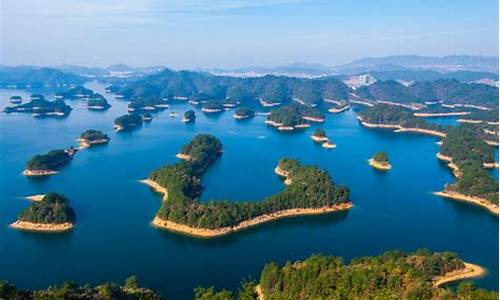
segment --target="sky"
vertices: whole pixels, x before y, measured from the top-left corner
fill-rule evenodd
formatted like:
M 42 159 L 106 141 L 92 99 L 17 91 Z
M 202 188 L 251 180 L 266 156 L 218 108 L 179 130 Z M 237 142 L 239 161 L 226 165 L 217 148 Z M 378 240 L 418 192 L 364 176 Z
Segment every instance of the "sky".
M 106 66 L 118 63 L 124 63 L 134 66 L 162 65 L 177 69 L 214 68 L 230 68 L 246 66 L 279 66 L 298 62 L 323 64 L 329 66 L 343 64 L 359 58 L 411 54 L 430 56 L 442 56 L 458 54 L 498 56 L 498 0 L 440 0 L 267 0 L 100 0 L 0 0 L 1 20 L 1 64 L 14 65 L 22 64 L 52 66 L 62 64 L 71 64 L 91 66 Z

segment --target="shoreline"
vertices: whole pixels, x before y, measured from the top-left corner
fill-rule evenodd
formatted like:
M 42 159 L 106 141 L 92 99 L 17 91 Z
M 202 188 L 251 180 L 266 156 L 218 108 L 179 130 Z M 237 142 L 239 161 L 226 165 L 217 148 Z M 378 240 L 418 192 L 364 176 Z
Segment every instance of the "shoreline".
M 38 195 L 33 195 L 25 197 L 27 199 L 31 201 L 36 201 L 34 202 L 42 201 L 45 196 L 45 194 L 36 194 Z
M 46 176 L 53 175 L 58 173 L 58 171 L 52 170 L 24 170 L 22 174 L 29 177 L 32 176 Z
M 443 138 L 447 136 L 446 135 L 445 133 L 433 130 L 416 128 L 406 128 L 396 124 L 376 124 L 370 123 L 363 121 L 363 118 L 358 116 L 358 120 L 359 120 L 361 125 L 368 128 L 377 128 L 394 129 L 394 132 L 398 133 L 403 132 L 412 132 L 425 134 Z
M 370 166 L 371 166 L 376 169 L 386 171 L 391 169 L 392 167 L 393 166 L 389 163 L 381 163 L 376 161 L 372 158 L 371 157 L 368 161 Z
M 160 185 L 154 181 L 149 179 L 145 179 L 143 180 L 139 180 L 139 182 L 140 182 L 147 185 L 151 188 L 156 192 L 163 194 L 163 200 L 166 200 L 168 196 L 168 190 Z
M 324 144 L 323 142 L 321 146 L 326 149 L 332 149 L 336 148 L 336 144 L 333 143 L 328 140 L 324 142 Z
M 223 109 L 216 109 L 202 108 L 201 111 L 205 113 L 218 113 L 223 111 Z
M 499 214 L 499 207 L 486 199 L 474 196 L 470 196 L 456 192 L 452 191 L 448 191 L 444 190 L 445 191 L 434 192 L 433 194 L 435 195 L 454 200 L 466 202 L 480 206 L 487 209 L 493 214 L 498 216 Z
M 318 208 L 297 208 L 282 210 L 276 212 L 255 217 L 241 222 L 234 226 L 229 226 L 216 229 L 198 228 L 162 219 L 156 215 L 152 222 L 152 225 L 158 228 L 180 233 L 195 237 L 204 238 L 212 238 L 219 237 L 233 233 L 262 224 L 278 220 L 283 218 L 292 217 L 324 214 L 342 211 L 352 208 L 353 204 L 349 202 L 330 206 L 326 206 Z
M 234 115 L 233 113 L 233 118 L 239 120 L 246 119 L 250 118 L 250 115 L 239 115 L 235 113 Z
M 480 277 L 486 274 L 486 270 L 481 266 L 465 262 L 464 263 L 465 267 L 459 270 L 451 271 L 441 276 L 437 276 L 433 278 L 433 287 L 440 287 L 446 284 L 453 282 Z
M 324 136 L 320 137 L 319 136 L 311 135 L 311 139 L 316 142 L 324 142 L 328 141 L 328 137 Z
M 182 160 L 189 160 L 191 159 L 191 155 L 181 153 L 177 153 L 176 156 L 178 158 Z
M 328 108 L 328 112 L 333 113 L 335 114 L 340 113 L 349 109 L 350 107 L 349 103 L 348 105 L 345 106 L 341 108 L 337 108 L 333 107 L 329 109 Z
M 414 116 L 419 117 L 440 117 L 455 116 L 459 116 L 468 115 L 472 113 L 470 112 L 465 111 L 461 112 L 457 112 L 439 113 L 414 113 Z
M 302 119 L 304 119 L 304 120 L 318 123 L 322 123 L 326 120 L 323 118 L 318 118 L 306 116 L 303 116 Z
M 34 223 L 30 222 L 18 220 L 8 226 L 12 227 L 11 228 L 24 231 L 43 232 L 62 232 L 67 231 L 73 229 L 75 225 L 72 223 L 68 222 L 57 224 Z
M 109 141 L 109 139 L 103 139 L 91 140 L 78 138 L 80 139 L 76 140 L 80 143 L 79 146 L 80 149 L 83 149 L 88 148 L 94 145 L 107 144 Z

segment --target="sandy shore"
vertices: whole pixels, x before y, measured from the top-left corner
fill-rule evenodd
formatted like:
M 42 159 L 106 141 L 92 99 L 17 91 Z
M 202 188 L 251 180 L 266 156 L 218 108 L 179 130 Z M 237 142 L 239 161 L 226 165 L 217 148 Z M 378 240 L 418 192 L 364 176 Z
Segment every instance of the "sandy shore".
M 324 144 L 323 142 L 322 147 L 328 149 L 332 149 L 336 148 L 336 144 L 332 143 L 328 141 L 324 142 Z
M 47 176 L 56 174 L 59 172 L 52 170 L 24 170 L 23 173 L 23 175 L 28 176 Z
M 35 195 L 27 196 L 26 199 L 33 201 L 42 201 L 45 196 L 45 194 L 37 194 L 39 195 Z
M 373 107 L 374 105 L 375 104 L 366 101 L 354 100 L 349 100 L 349 102 L 357 104 L 364 105 L 369 107 Z
M 193 119 L 184 118 L 183 116 L 182 122 L 187 123 L 193 122 L 195 120 Z
M 477 205 L 478 205 L 487 209 L 492 213 L 496 215 L 499 215 L 499 208 L 497 204 L 492 203 L 486 199 L 478 197 L 465 195 L 452 191 L 442 191 L 438 192 L 434 192 L 433 194 L 439 196 L 451 199 L 456 200 L 467 202 Z
M 370 166 L 379 170 L 385 170 L 383 171 L 390 170 L 392 167 L 393 166 L 389 163 L 382 163 L 375 161 L 373 158 L 368 160 Z
M 311 135 L 311 139 L 316 142 L 324 142 L 328 141 L 328 137 L 324 136 L 320 137 L 319 136 Z
M 347 105 L 341 108 L 335 108 L 333 107 L 327 110 L 331 113 L 340 113 L 349 109 L 350 107 L 350 105 Z
M 201 111 L 205 113 L 218 113 L 223 111 L 223 109 L 216 109 L 202 108 Z
M 377 128 L 394 129 L 396 133 L 397 132 L 412 132 L 425 134 L 435 136 L 442 137 L 446 137 L 446 134 L 442 132 L 432 130 L 416 128 L 407 128 L 400 126 L 402 125 L 390 124 L 377 124 L 369 123 L 362 120 L 364 119 L 358 116 L 358 120 L 359 120 L 361 125 L 368 128 Z
M 140 180 L 140 182 L 146 184 L 157 192 L 163 194 L 163 200 L 166 200 L 168 196 L 168 190 L 160 185 L 154 181 L 149 179 L 143 179 L 145 180 Z
M 243 115 L 233 114 L 233 118 L 236 119 L 240 120 L 243 119 L 247 119 L 251 117 L 248 115 Z
M 93 140 L 81 139 L 82 138 L 78 139 L 79 144 L 80 142 L 79 148 L 82 149 L 88 148 L 94 145 L 107 144 L 109 141 L 109 139 L 103 139 Z
M 433 287 L 439 287 L 448 283 L 459 281 L 461 280 L 475 278 L 483 276 L 487 271 L 483 268 L 481 266 L 469 263 L 464 263 L 465 267 L 459 270 L 451 271 L 442 276 L 438 276 L 433 279 Z
M 114 129 L 116 133 L 117 132 L 124 130 L 124 127 L 119 125 L 114 125 Z
M 302 119 L 313 122 L 321 123 L 325 121 L 325 119 L 323 118 L 318 118 L 306 116 L 303 116 Z
M 457 112 L 439 113 L 414 113 L 414 116 L 421 117 L 441 117 L 454 116 L 458 116 L 469 115 L 470 113 L 471 112 L 464 111 L 462 112 Z
M 423 107 L 421 106 L 423 105 L 414 105 L 402 103 L 390 101 L 381 100 L 377 100 L 376 102 L 382 104 L 393 106 L 397 106 L 410 109 L 413 110 L 417 110 Z
M 152 223 L 152 225 L 159 228 L 181 233 L 196 237 L 208 238 L 219 237 L 265 223 L 288 217 L 324 214 L 342 211 L 352 208 L 352 203 L 344 203 L 339 205 L 320 207 L 322 208 L 298 208 L 282 210 L 274 213 L 262 215 L 239 223 L 240 224 L 230 227 L 225 227 L 217 229 L 197 228 L 182 224 L 162 219 L 156 215 Z
M 499 163 L 495 162 L 493 163 L 483 163 L 483 167 L 489 169 L 499 168 Z
M 257 285 L 255 288 L 255 292 L 257 293 L 258 299 L 259 300 L 264 300 L 264 295 L 262 290 L 260 286 L 261 285 Z
M 282 177 L 287 177 L 289 176 L 289 172 L 282 169 L 277 166 L 274 170 L 274 172 L 278 175 Z
M 447 166 L 452 169 L 453 173 L 455 177 L 459 177 L 463 174 L 462 173 L 460 169 L 456 164 L 452 162 L 452 157 L 444 155 L 439 152 L 438 152 L 436 156 L 438 159 L 448 163 Z
M 499 143 L 496 141 L 484 140 L 488 145 L 493 146 L 499 146 Z
M 182 153 L 178 153 L 177 155 L 176 153 L 176 157 L 183 160 L 191 160 L 191 155 L 184 154 Z
M 11 224 L 10 227 L 16 229 L 25 231 L 46 232 L 61 232 L 65 231 L 70 230 L 74 227 L 74 224 L 68 222 L 59 224 L 52 224 L 36 223 L 21 221 L 18 220 Z

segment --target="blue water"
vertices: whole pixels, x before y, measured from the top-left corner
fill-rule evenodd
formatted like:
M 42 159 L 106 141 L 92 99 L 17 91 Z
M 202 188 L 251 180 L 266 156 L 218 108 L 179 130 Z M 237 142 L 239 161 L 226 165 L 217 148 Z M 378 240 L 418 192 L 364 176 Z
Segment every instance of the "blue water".
M 279 133 L 265 126 L 263 115 L 244 122 L 234 121 L 231 111 L 208 117 L 199 112 L 196 123 L 187 125 L 181 123 L 181 117 L 170 118 L 170 111 L 183 112 L 191 106 L 184 104 L 172 106 L 170 110 L 156 114 L 153 121 L 132 132 L 115 133 L 112 129 L 114 118 L 126 112 L 126 103 L 105 95 L 113 106 L 106 112 L 88 112 L 80 101 L 70 102 L 74 109 L 68 118 L 34 118 L 28 114 L 0 114 L 0 254 L 0 279 L 7 279 L 22 287 L 39 288 L 69 280 L 82 284 L 109 281 L 120 282 L 131 274 L 136 274 L 144 285 L 155 289 L 170 299 L 188 299 L 192 294 L 192 289 L 199 285 L 234 289 L 244 277 L 258 278 L 264 264 L 271 261 L 301 260 L 317 252 L 342 256 L 347 260 L 358 256 L 379 254 L 394 248 L 410 251 L 425 247 L 438 251 L 448 250 L 457 252 L 463 259 L 486 267 L 489 271 L 487 276 L 476 281 L 481 287 L 498 290 L 498 218 L 479 208 L 468 204 L 442 199 L 431 194 L 454 180 L 448 168 L 436 159 L 436 138 L 418 135 L 366 129 L 359 126 L 352 111 L 336 115 L 328 114 L 324 128 L 337 145 L 337 149 L 327 150 L 313 143 L 309 137 L 314 128 L 295 134 Z M 160 205 L 160 197 L 138 181 L 163 164 L 175 162 L 178 149 L 196 134 L 204 132 L 215 134 L 224 143 L 225 153 L 207 172 L 202 179 L 205 188 L 202 199 L 228 199 L 236 201 L 256 201 L 281 190 L 283 186 L 273 171 L 278 160 L 284 156 L 297 157 L 304 163 L 317 165 L 328 170 L 336 183 L 349 185 L 352 192 L 353 210 L 335 215 L 304 217 L 278 221 L 218 239 L 200 240 L 152 228 L 150 223 Z M 57 235 L 28 233 L 12 230 L 8 226 L 29 202 L 22 197 L 49 191 L 63 192 L 68 196 L 77 214 L 77 225 L 72 232 Z M 90 128 L 103 130 L 112 137 L 109 145 L 83 150 L 58 174 L 46 179 L 30 180 L 21 174 L 24 164 L 32 155 L 72 145 L 81 132 Z M 385 174 L 368 167 L 367 159 L 380 150 L 387 151 L 394 168 Z M 1 89 L 1 106 L 7 104 L 9 96 L 21 92 Z M 94 90 L 104 93 L 104 86 L 92 84 Z

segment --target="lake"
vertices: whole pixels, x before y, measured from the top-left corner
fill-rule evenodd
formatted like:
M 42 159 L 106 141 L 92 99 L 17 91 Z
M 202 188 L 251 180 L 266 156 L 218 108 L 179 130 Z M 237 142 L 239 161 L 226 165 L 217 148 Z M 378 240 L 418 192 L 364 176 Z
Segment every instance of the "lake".
M 120 283 L 131 274 L 136 274 L 143 285 L 154 289 L 169 299 L 190 299 L 193 289 L 199 285 L 235 289 L 244 277 L 258 279 L 263 265 L 271 261 L 302 260 L 315 252 L 343 256 L 346 261 L 358 256 L 375 255 L 391 249 L 410 251 L 426 247 L 434 251 L 455 251 L 466 261 L 484 266 L 489 270 L 486 276 L 475 281 L 481 287 L 498 290 L 498 218 L 479 207 L 434 196 L 431 192 L 441 190 L 445 184 L 455 180 L 445 164 L 437 160 L 438 138 L 414 134 L 366 129 L 359 125 L 352 110 L 338 115 L 328 114 L 322 127 L 338 146 L 331 151 L 313 143 L 310 136 L 315 126 L 301 133 L 280 133 L 264 124 L 265 116 L 257 116 L 252 120 L 234 121 L 231 110 L 216 116 L 207 116 L 196 109 L 197 119 L 193 125 L 181 123 L 183 112 L 192 107 L 187 104 L 174 104 L 166 111 L 154 114 L 155 119 L 138 130 L 117 133 L 113 132 L 113 120 L 126 112 L 127 103 L 105 94 L 103 84 L 91 83 L 89 87 L 106 96 L 112 107 L 106 112 L 88 111 L 82 101 L 67 101 L 74 109 L 67 118 L 35 118 L 28 114 L 0 114 L 0 277 L 27 288 L 40 288 L 70 280 L 80 284 L 113 281 Z M 150 223 L 160 205 L 161 197 L 137 181 L 147 177 L 150 171 L 164 164 L 177 162 L 175 153 L 197 133 L 212 133 L 221 140 L 225 148 L 224 155 L 201 177 L 205 189 L 201 200 L 228 199 L 235 201 L 257 201 L 283 189 L 283 184 L 273 171 L 279 159 L 286 156 L 327 169 L 335 182 L 349 186 L 354 207 L 350 211 L 331 215 L 302 217 L 277 221 L 224 237 L 210 240 L 197 239 L 153 228 Z M 8 228 L 21 210 L 31 204 L 24 197 L 49 191 L 60 192 L 68 196 L 77 215 L 77 225 L 73 231 L 61 234 L 41 234 L 21 232 Z M 61 169 L 59 174 L 43 179 L 29 179 L 21 174 L 25 164 L 33 155 L 77 144 L 76 140 L 85 129 L 100 129 L 110 136 L 110 144 L 80 151 L 70 164 Z M 372 169 L 366 162 L 376 151 L 387 151 L 394 168 L 385 173 Z M 24 91 L 0 90 L 1 106 L 8 104 L 8 97 L 15 94 L 30 95 Z M 180 115 L 174 119 L 168 116 L 172 110 Z

